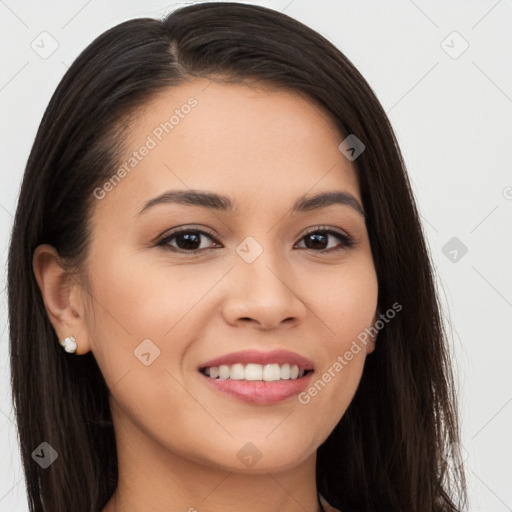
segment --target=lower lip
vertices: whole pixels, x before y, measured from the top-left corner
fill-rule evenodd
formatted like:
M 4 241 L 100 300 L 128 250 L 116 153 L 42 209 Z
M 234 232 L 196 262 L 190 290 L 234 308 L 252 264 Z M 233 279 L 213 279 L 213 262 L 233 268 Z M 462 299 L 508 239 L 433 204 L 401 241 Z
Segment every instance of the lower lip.
M 254 381 L 223 379 L 214 379 L 199 372 L 202 377 L 207 379 L 208 383 L 217 390 L 246 402 L 257 404 L 267 404 L 276 403 L 298 394 L 307 387 L 314 372 L 311 372 L 298 379 L 294 379 L 274 381 Z

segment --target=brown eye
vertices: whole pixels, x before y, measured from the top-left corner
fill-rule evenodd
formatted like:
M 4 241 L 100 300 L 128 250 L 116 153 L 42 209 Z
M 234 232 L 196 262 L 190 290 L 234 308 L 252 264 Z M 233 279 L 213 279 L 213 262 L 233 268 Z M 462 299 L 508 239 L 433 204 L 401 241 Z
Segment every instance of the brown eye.
M 213 241 L 212 236 L 205 231 L 194 229 L 180 229 L 167 235 L 158 242 L 157 246 L 162 246 L 166 249 L 173 251 L 194 253 L 208 249 L 213 247 L 201 247 L 202 237 L 206 237 Z M 175 246 L 171 245 L 171 241 L 175 241 Z
M 330 229 L 316 228 L 315 230 L 308 233 L 300 240 L 305 240 L 305 248 L 317 252 L 330 252 L 353 246 L 354 244 L 353 240 L 346 234 Z M 337 247 L 336 245 L 329 247 L 329 238 L 337 238 L 340 242 Z

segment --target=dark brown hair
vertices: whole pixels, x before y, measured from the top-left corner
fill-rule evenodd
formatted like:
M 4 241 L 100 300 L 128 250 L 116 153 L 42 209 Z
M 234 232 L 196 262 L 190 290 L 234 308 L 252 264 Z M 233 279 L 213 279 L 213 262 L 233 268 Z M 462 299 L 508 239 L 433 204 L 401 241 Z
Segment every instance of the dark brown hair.
M 317 453 L 317 486 L 329 502 L 343 511 L 431 512 L 460 510 L 467 498 L 463 466 L 449 462 L 458 459 L 459 425 L 451 363 L 430 259 L 401 153 L 386 115 L 371 88 L 349 60 L 325 38 L 303 24 L 279 12 L 259 6 L 233 3 L 200 3 L 176 10 L 162 20 L 145 18 L 126 21 L 102 33 L 76 59 L 59 84 L 45 112 L 28 159 L 18 201 L 8 259 L 8 288 L 12 385 L 30 512 L 89 512 L 102 510 L 117 485 L 117 456 L 107 387 L 92 353 L 76 357 L 65 353 L 47 316 L 32 268 L 32 256 L 38 244 L 53 244 L 70 270 L 80 274 L 87 256 L 91 232 L 89 220 L 95 201 L 93 190 L 114 175 L 129 127 L 128 117 L 165 89 L 195 78 L 214 78 L 234 83 L 249 81 L 280 87 L 305 95 L 329 112 L 344 137 L 354 133 L 367 147 L 356 161 L 368 232 L 379 284 L 378 306 L 382 313 L 397 301 L 404 309 L 379 332 L 375 352 L 368 357 L 358 390 L 346 413 Z M 31 454 L 45 440 L 59 453 L 59 459 L 46 470 L 35 463 Z

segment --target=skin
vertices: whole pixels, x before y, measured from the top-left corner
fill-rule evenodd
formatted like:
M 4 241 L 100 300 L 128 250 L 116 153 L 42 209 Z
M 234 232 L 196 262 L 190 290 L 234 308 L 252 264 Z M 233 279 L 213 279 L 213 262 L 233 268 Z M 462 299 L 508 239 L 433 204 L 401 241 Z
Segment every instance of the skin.
M 377 301 L 378 285 L 364 217 L 348 205 L 336 205 L 291 215 L 288 211 L 298 197 L 336 189 L 349 192 L 362 204 L 355 166 L 337 149 L 343 138 L 326 112 L 309 100 L 293 92 L 198 80 L 167 90 L 152 99 L 135 120 L 128 139 L 126 159 L 143 144 L 156 127 L 192 96 L 199 102 L 103 199 L 97 201 L 91 215 L 93 235 L 84 274 L 90 287 L 89 291 L 60 267 L 55 249 L 48 245 L 38 246 L 32 262 L 50 319 L 60 340 L 74 334 L 78 344 L 77 355 L 92 351 L 109 387 L 119 460 L 119 486 L 103 512 L 184 510 L 275 512 L 319 511 L 315 478 L 316 451 L 343 416 L 359 384 L 366 355 L 374 350 L 374 338 L 307 404 L 301 404 L 295 396 L 272 405 L 249 404 L 209 388 L 195 368 L 209 359 L 243 349 L 287 349 L 312 359 L 318 379 L 348 349 L 355 338 L 378 318 Z M 156 205 L 137 217 L 143 203 L 169 189 L 212 191 L 229 196 L 239 209 L 237 215 L 195 206 L 172 204 Z M 179 253 L 156 245 L 159 237 L 180 225 L 212 232 L 213 238 L 200 235 L 201 253 L 190 255 L 182 238 L 167 242 Z M 350 235 L 356 244 L 346 249 L 334 234 L 315 246 L 305 235 L 307 229 L 323 225 Z M 235 250 L 247 236 L 254 238 L 264 251 L 254 262 L 248 264 Z M 141 341 L 150 338 L 161 354 L 147 367 L 134 354 Z M 259 451 L 261 459 L 250 468 L 236 454 L 250 441 Z

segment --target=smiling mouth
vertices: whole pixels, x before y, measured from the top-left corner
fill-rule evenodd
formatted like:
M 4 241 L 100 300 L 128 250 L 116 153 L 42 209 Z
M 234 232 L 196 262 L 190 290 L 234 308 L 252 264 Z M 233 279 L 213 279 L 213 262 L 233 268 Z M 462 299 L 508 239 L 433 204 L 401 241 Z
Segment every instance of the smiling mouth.
M 298 380 L 314 371 L 311 369 L 303 369 L 298 367 L 298 365 L 282 364 L 268 364 L 264 365 L 256 364 L 235 364 L 231 365 L 224 365 L 209 367 L 204 367 L 199 369 L 200 373 L 212 379 L 219 380 L 239 380 L 247 382 L 268 382 L 292 380 Z

